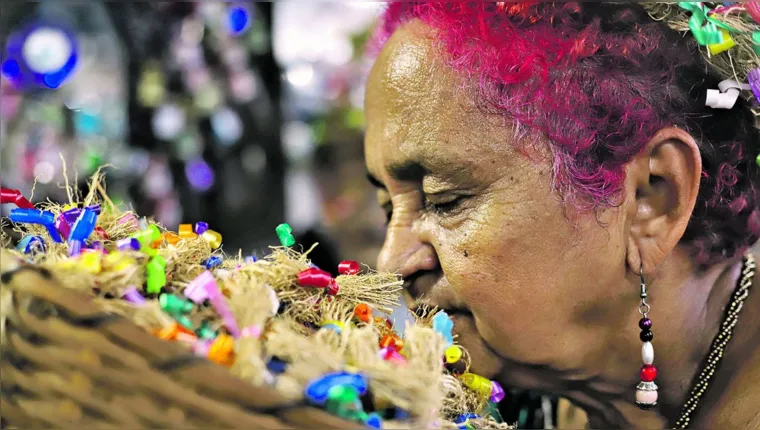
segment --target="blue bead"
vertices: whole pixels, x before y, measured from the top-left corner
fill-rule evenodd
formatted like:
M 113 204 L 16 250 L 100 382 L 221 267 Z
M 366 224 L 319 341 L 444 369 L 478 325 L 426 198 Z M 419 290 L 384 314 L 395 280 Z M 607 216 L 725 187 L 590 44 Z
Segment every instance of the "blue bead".
M 248 11 L 241 7 L 233 7 L 229 12 L 228 20 L 229 24 L 229 27 L 233 34 L 237 34 L 242 32 L 247 28 L 249 21 Z
M 467 422 L 468 420 L 473 419 L 477 419 L 481 418 L 478 414 L 472 413 L 465 413 L 456 418 L 454 422 L 456 424 L 462 424 Z
M 441 335 L 444 339 L 446 343 L 446 347 L 453 345 L 453 322 L 446 312 L 441 311 L 434 316 L 432 322 L 432 328 Z
M 408 412 L 402 409 L 398 408 L 397 407 L 394 411 L 393 419 L 399 421 L 409 420 L 410 416 Z
M 222 258 L 218 256 L 212 256 L 202 262 L 202 264 L 205 268 L 209 270 L 222 264 Z
M 244 262 L 247 263 L 254 263 L 258 261 L 258 258 L 254 255 L 250 256 L 246 256 Z
M 72 228 L 69 238 L 71 240 L 86 241 L 94 230 L 96 225 L 98 215 L 95 211 L 89 208 L 84 208 Z
M 365 422 L 365 425 L 370 428 L 377 429 L 381 429 L 382 427 L 382 419 L 378 414 L 373 412 L 374 413 L 369 414 Z
M 39 252 L 45 252 L 46 249 L 43 237 L 38 236 L 27 235 L 17 244 L 17 250 L 24 252 L 26 254 L 35 254 Z
M 197 222 L 195 226 L 195 233 L 199 235 L 201 235 L 209 229 L 209 227 L 208 223 L 204 222 L 200 221 L 202 222 Z
M 12 222 L 19 223 L 27 223 L 47 225 L 46 224 L 54 225 L 55 221 L 55 217 L 52 212 L 33 209 L 15 208 L 10 211 L 9 217 Z
M 327 374 L 308 383 L 305 389 L 305 395 L 308 400 L 315 404 L 321 405 L 324 404 L 328 397 L 328 393 L 331 388 L 338 385 L 348 385 L 354 387 L 362 396 L 367 393 L 368 383 L 364 375 L 342 371 Z
M 267 368 L 272 374 L 278 375 L 284 373 L 287 367 L 287 363 L 277 358 L 271 358 L 267 364 Z

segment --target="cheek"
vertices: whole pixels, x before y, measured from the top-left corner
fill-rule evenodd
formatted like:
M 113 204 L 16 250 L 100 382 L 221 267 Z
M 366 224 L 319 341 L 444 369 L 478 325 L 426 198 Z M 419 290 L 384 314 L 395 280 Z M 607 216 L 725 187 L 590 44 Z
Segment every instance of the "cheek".
M 496 196 L 480 207 L 474 219 L 463 225 L 455 232 L 450 232 L 450 249 L 440 260 L 447 279 L 475 317 L 478 332 L 494 350 L 503 356 L 533 361 L 548 350 L 535 341 L 536 338 L 559 341 L 557 328 L 571 325 L 577 300 L 582 300 L 573 284 L 584 281 L 575 278 L 573 265 L 582 258 L 583 249 L 587 249 L 579 240 L 579 234 L 566 219 L 556 198 L 538 193 L 505 193 Z

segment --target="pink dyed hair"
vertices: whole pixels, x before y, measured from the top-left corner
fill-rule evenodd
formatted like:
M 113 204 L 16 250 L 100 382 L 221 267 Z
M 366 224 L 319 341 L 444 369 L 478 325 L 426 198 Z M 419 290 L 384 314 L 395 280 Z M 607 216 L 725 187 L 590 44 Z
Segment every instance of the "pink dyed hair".
M 377 51 L 399 26 L 412 19 L 420 19 L 437 32 L 434 42 L 449 65 L 471 84 L 476 104 L 486 112 L 502 115 L 528 135 L 543 135 L 549 140 L 554 156 L 554 181 L 561 197 L 582 209 L 599 209 L 619 204 L 625 166 L 637 155 L 658 130 L 666 126 L 680 126 L 698 139 L 704 160 L 699 199 L 683 241 L 693 247 L 699 264 L 708 265 L 743 252 L 760 237 L 760 172 L 753 158 L 760 152 L 760 140 L 750 108 L 741 100 L 731 111 L 705 108 L 705 94 L 722 80 L 701 58 L 692 37 L 684 37 L 648 17 L 641 6 L 633 4 L 520 2 L 471 2 L 395 2 L 388 5 L 369 48 Z

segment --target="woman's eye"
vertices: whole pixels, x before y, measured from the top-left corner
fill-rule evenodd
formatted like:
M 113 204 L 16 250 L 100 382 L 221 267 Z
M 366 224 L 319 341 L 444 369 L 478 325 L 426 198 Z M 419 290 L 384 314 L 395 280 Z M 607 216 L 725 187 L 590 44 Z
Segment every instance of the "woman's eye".
M 454 199 L 443 201 L 431 201 L 430 199 L 426 199 L 426 206 L 429 210 L 437 215 L 444 215 L 449 214 L 455 211 L 458 207 L 460 202 L 460 198 L 452 198 Z

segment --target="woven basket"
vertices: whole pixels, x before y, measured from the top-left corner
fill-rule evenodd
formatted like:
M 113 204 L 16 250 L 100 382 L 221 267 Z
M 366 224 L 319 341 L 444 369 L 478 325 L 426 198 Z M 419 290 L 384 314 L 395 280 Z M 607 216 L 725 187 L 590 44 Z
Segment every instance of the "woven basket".
M 88 297 L 62 287 L 47 270 L 29 266 L 23 266 L 2 274 L 1 281 L 6 292 L 0 304 L 5 325 L 0 362 L 0 428 L 47 428 L 118 429 L 160 428 L 164 429 L 215 428 L 277 429 L 288 428 L 361 428 L 358 424 L 344 421 L 303 403 L 289 402 L 271 388 L 254 386 L 235 377 L 225 368 L 198 357 L 177 344 L 160 340 L 124 318 L 106 313 Z

